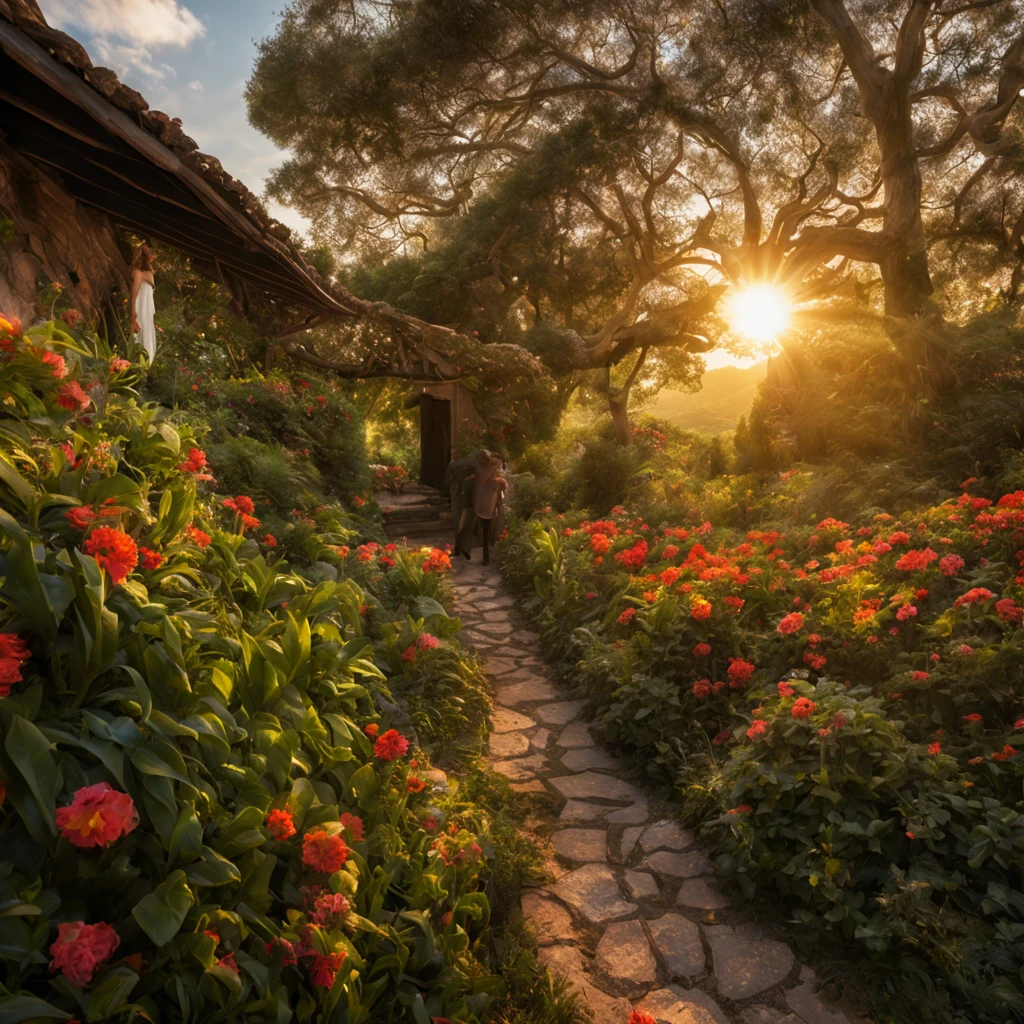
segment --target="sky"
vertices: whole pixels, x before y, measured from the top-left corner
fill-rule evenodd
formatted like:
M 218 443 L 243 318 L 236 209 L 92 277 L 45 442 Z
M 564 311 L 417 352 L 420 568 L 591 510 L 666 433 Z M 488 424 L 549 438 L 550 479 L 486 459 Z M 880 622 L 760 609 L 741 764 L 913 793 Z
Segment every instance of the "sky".
M 197 142 L 201 151 L 217 156 L 227 171 L 238 178 L 254 192 L 261 195 L 268 172 L 283 159 L 284 153 L 248 124 L 243 92 L 255 57 L 255 42 L 272 33 L 286 0 L 38 0 L 48 23 L 69 33 L 86 47 L 94 63 L 112 68 L 123 82 L 141 92 L 151 107 L 183 120 L 183 130 Z M 305 230 L 307 223 L 296 211 L 269 203 L 270 213 L 294 229 Z

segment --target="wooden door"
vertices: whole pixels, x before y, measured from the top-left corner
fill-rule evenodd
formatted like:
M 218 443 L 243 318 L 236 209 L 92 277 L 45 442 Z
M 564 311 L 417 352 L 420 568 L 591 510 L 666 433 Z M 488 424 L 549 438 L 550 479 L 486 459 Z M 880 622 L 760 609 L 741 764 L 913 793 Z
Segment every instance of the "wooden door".
M 451 402 L 428 394 L 422 394 L 420 400 L 421 463 L 420 483 L 433 487 L 441 487 L 444 473 L 450 459 L 451 447 Z

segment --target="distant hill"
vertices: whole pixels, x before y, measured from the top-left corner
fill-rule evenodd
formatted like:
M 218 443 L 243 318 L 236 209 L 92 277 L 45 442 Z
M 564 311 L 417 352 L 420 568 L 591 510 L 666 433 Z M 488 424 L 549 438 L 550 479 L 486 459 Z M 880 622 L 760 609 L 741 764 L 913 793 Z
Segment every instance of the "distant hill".
M 691 394 L 667 389 L 662 391 L 654 403 L 646 409 L 653 415 L 662 418 L 679 427 L 715 434 L 734 429 L 740 416 L 748 412 L 755 397 L 758 385 L 765 377 L 767 364 L 766 360 L 747 368 L 729 366 L 709 371 L 703 377 L 701 391 Z

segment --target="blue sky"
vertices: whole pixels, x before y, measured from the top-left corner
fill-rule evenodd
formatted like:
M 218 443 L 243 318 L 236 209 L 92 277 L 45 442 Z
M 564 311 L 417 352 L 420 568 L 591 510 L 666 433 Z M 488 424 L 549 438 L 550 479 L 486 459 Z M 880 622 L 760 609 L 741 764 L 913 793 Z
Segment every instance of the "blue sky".
M 113 68 L 124 82 L 140 91 L 152 107 L 182 119 L 184 129 L 204 151 L 218 157 L 226 169 L 259 195 L 269 170 L 282 160 L 283 153 L 247 123 L 243 92 L 255 55 L 255 41 L 272 33 L 286 0 L 38 0 L 49 23 L 64 30 L 83 43 L 95 63 Z M 304 229 L 305 223 L 296 212 L 272 205 L 272 213 L 292 228 Z

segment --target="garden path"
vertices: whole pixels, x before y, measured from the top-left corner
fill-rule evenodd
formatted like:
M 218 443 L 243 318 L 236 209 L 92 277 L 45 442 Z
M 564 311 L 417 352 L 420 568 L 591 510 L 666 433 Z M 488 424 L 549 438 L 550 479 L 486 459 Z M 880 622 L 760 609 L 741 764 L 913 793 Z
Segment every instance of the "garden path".
M 550 882 L 523 895 L 521 910 L 537 935 L 540 960 L 553 972 L 564 976 L 593 1009 L 595 1024 L 626 1024 L 635 1005 L 667 1024 L 848 1024 L 856 1018 L 818 998 L 813 971 L 797 962 L 789 946 L 766 935 L 742 913 L 730 910 L 730 901 L 718 890 L 706 855 L 690 832 L 673 820 L 653 814 L 646 793 L 625 779 L 624 766 L 594 742 L 600 727 L 581 718 L 583 701 L 563 699 L 540 655 L 540 637 L 513 621 L 514 598 L 504 590 L 496 568 L 453 558 L 456 613 L 464 622 L 464 640 L 482 656 L 494 691 L 493 731 L 489 751 L 492 768 L 507 777 L 516 792 L 549 795 L 531 828 L 546 854 Z

